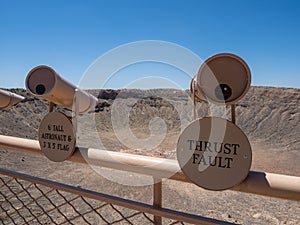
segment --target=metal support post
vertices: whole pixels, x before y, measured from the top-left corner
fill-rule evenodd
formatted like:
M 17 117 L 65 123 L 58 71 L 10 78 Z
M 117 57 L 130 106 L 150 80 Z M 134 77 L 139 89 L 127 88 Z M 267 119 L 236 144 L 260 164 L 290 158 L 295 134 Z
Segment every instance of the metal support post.
M 162 179 L 160 178 L 155 178 L 154 176 L 153 195 L 153 206 L 158 209 L 161 209 L 162 207 Z M 154 216 L 154 221 L 156 225 L 162 225 L 162 217 L 158 216 Z

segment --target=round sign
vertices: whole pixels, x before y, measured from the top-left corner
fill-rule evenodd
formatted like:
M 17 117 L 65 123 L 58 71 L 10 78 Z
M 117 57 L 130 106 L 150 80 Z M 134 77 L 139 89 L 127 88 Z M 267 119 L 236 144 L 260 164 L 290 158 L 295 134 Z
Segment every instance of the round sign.
M 38 133 L 39 141 L 41 149 L 48 159 L 55 162 L 61 162 L 69 158 L 73 153 L 75 149 L 75 144 L 76 140 L 73 127 L 71 121 L 67 116 L 62 113 L 58 112 L 51 112 L 44 117 L 40 125 Z
M 184 129 L 179 138 L 177 146 L 177 159 L 184 174 L 195 184 L 206 189 L 213 190 L 224 190 L 232 187 L 243 181 L 247 176 L 251 167 L 252 153 L 250 144 L 245 134 L 234 124 L 225 119 L 212 117 L 208 117 L 201 119 L 195 120 Z
M 244 60 L 237 56 L 233 54 L 225 53 L 220 53 L 222 54 L 217 54 L 207 59 L 201 66 L 195 78 L 196 84 L 196 96 L 201 100 L 205 101 L 209 101 L 216 104 L 234 104 L 244 96 L 247 92 L 250 87 L 251 79 L 251 75 L 250 70 L 248 66 Z

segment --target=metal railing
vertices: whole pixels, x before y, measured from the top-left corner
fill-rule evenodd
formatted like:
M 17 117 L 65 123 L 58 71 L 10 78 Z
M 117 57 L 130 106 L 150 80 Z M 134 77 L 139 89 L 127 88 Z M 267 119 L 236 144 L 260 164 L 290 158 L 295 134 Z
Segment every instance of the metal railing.
M 37 224 L 78 224 L 77 220 L 87 224 L 163 224 L 183 224 L 187 223 L 194 224 L 231 224 L 226 222 L 190 214 L 167 209 L 162 207 L 162 187 L 161 179 L 166 178 L 184 182 L 190 182 L 180 170 L 177 161 L 173 160 L 149 157 L 124 153 L 103 151 L 96 149 L 80 148 L 69 160 L 75 162 L 86 163 L 87 159 L 89 163 L 105 167 L 125 171 L 133 172 L 151 176 L 156 180 L 153 189 L 153 205 L 146 204 L 96 192 L 19 173 L 2 169 L 0 170 L 1 178 L 0 188 L 1 192 L 0 208 L 3 212 L 0 215 L 2 224 L 28 224 L 28 221 L 33 221 Z M 260 172 L 251 171 L 246 179 L 240 184 L 230 189 L 231 190 L 298 201 L 300 201 L 300 177 L 291 176 Z M 42 155 L 38 141 L 5 136 L 0 135 L 0 148 L 15 150 L 22 152 Z M 98 218 L 98 222 L 90 221 L 89 213 L 94 213 Z M 55 203 L 51 199 L 52 195 L 56 195 L 60 200 Z M 100 211 L 106 207 L 105 216 Z M 97 204 L 93 206 L 92 201 L 98 200 Z M 26 211 L 26 216 L 22 214 L 22 210 Z M 42 201 L 48 201 L 51 203 L 46 204 Z M 106 217 L 111 217 L 117 215 L 109 220 Z M 54 212 L 54 217 L 49 215 Z M 113 211 L 107 214 L 107 210 Z M 35 195 L 35 193 L 40 193 L 40 195 Z M 166 218 L 163 222 L 161 218 Z M 2 222 L 7 220 L 8 223 Z M 82 203 L 74 203 L 79 201 Z

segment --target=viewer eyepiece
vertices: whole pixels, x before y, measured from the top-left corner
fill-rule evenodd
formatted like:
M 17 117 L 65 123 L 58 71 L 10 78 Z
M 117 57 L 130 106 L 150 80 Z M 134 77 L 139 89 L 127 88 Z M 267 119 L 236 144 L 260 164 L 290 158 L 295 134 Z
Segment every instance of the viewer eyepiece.
M 36 93 L 39 95 L 43 95 L 45 93 L 46 89 L 44 85 L 42 84 L 40 84 L 36 86 Z
M 226 100 L 230 98 L 232 94 L 232 90 L 229 85 L 225 84 L 220 84 L 220 85 L 216 87 L 215 92 L 216 97 L 220 100 Z

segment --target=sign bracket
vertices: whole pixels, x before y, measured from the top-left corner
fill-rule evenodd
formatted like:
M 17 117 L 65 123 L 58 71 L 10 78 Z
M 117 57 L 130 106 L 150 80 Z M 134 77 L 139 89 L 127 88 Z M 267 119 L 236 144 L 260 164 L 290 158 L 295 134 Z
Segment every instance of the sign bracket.
M 79 111 L 79 102 L 78 100 L 79 90 L 77 87 L 75 90 L 74 101 L 73 112 L 74 112 L 73 114 L 72 121 L 74 132 L 75 137 L 77 138 L 77 130 Z
M 231 120 L 233 124 L 236 124 L 236 106 L 237 105 L 233 104 L 231 106 Z

